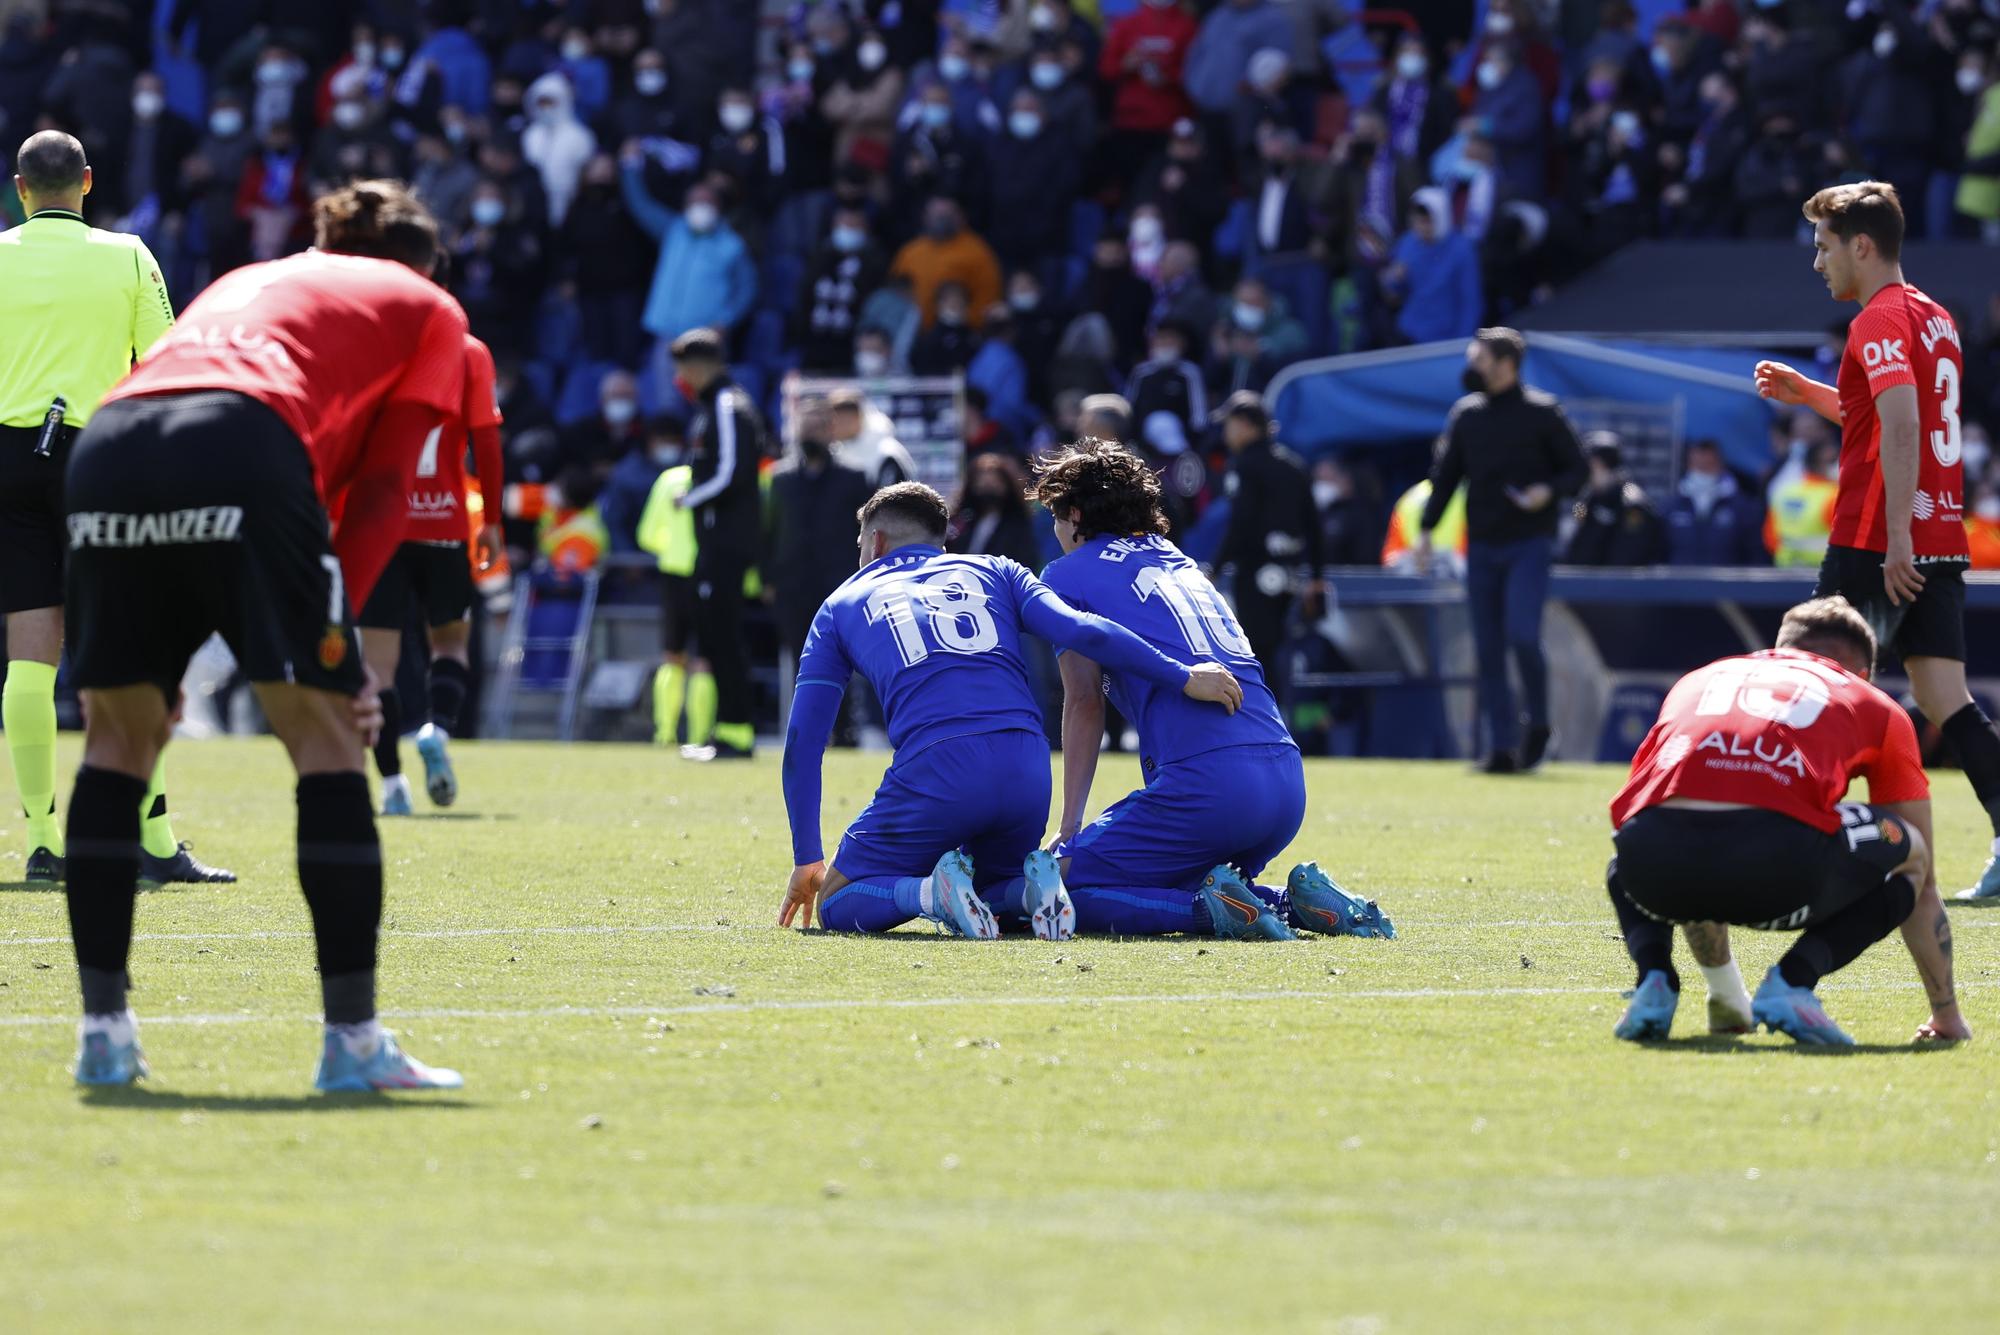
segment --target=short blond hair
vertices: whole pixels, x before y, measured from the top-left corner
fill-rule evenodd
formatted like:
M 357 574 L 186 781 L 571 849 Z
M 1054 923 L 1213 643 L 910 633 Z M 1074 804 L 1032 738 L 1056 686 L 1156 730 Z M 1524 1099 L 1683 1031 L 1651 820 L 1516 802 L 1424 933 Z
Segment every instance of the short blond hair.
M 1876 635 L 1866 619 L 1844 596 L 1835 595 L 1808 600 L 1789 609 L 1782 620 L 1775 642 L 1777 648 L 1794 648 L 1812 652 L 1830 648 L 1849 649 L 1859 653 L 1872 671 L 1878 652 Z

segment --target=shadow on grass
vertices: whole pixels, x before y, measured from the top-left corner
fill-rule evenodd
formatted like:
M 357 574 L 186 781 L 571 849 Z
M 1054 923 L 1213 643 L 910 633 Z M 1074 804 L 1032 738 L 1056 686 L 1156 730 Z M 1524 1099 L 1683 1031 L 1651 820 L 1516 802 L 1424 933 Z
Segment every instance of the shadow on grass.
M 1704 1035 L 1673 1039 L 1642 1045 L 1666 1051 L 1698 1053 L 1702 1055 L 1791 1056 L 1832 1058 L 1864 1054 L 1923 1054 L 1957 1047 L 1956 1043 L 1940 1042 L 1916 1043 L 1858 1043 L 1845 1047 L 1790 1043 L 1782 1045 L 1746 1043 L 1734 1035 Z
M 401 1100 L 386 1092 L 286 1095 L 245 1095 L 181 1093 L 167 1090 L 152 1090 L 139 1086 L 87 1087 L 80 1092 L 83 1104 L 93 1107 L 156 1111 L 200 1111 L 234 1113 L 270 1113 L 376 1111 L 419 1108 L 440 1109 L 465 1109 L 480 1106 L 467 1100 L 420 1095 Z

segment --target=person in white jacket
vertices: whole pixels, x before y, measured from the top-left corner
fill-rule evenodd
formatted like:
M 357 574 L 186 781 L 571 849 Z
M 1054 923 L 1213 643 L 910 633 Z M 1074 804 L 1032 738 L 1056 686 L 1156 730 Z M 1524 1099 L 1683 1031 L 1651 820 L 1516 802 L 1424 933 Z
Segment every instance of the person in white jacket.
M 833 413 L 833 456 L 840 465 L 861 472 L 875 489 L 916 478 L 914 460 L 895 435 L 893 422 L 858 390 L 841 390 L 834 393 L 829 400 Z
M 525 100 L 530 121 L 522 136 L 523 157 L 536 168 L 547 196 L 551 225 L 559 227 L 576 195 L 583 170 L 598 149 L 595 135 L 575 114 L 573 91 L 566 77 L 554 71 L 531 83 Z

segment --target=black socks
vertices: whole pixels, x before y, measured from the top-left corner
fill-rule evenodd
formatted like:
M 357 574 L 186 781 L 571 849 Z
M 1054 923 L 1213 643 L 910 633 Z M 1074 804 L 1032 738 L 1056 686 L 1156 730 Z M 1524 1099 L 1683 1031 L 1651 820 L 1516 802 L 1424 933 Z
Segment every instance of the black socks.
M 1969 703 L 1941 724 L 1941 732 L 1951 744 L 1982 806 L 1987 810 L 1996 835 L 2000 837 L 2000 739 L 1977 704 Z
M 384 719 L 379 737 L 374 748 L 374 754 L 379 775 L 385 779 L 401 775 L 399 748 L 402 720 L 398 694 L 392 687 L 379 690 L 379 697 Z
M 1914 906 L 1916 891 L 1907 875 L 1889 878 L 1880 889 L 1823 922 L 1807 928 L 1777 964 L 1781 975 L 1792 987 L 1814 988 L 1821 977 L 1849 964 L 1875 943 L 1884 939 L 1907 920 Z
M 470 677 L 468 665 L 446 657 L 432 659 L 430 667 L 429 699 L 430 721 L 447 734 L 454 736 L 458 734 L 463 707 L 469 691 Z
M 67 860 L 67 900 L 86 1013 L 118 1013 L 126 1009 L 127 974 L 139 864 L 140 806 L 149 786 L 145 780 L 87 765 L 78 771 L 69 812 Z
M 358 772 L 307 775 L 298 782 L 298 873 L 314 926 L 327 1024 L 359 1023 L 373 1018 L 377 938 L 383 902 L 381 854 L 365 777 Z

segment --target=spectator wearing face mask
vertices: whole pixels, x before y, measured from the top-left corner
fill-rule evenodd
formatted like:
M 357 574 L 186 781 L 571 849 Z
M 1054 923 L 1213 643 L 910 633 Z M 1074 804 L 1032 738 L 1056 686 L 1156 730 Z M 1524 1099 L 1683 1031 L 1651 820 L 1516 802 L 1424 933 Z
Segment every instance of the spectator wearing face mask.
M 652 195 L 645 181 L 643 156 L 637 144 L 627 144 L 621 156 L 623 193 L 627 209 L 642 229 L 661 244 L 642 321 L 662 349 L 690 329 L 713 328 L 727 332 L 748 316 L 757 295 L 757 271 L 744 242 L 722 217 L 715 188 L 703 182 L 690 187 L 678 212 Z
M 440 128 L 442 108 L 451 101 L 447 96 L 445 75 L 436 62 L 422 55 L 421 51 L 409 51 L 404 38 L 396 35 L 384 35 L 379 57 L 390 76 L 388 80 L 388 118 L 401 138 Z M 487 103 L 496 123 L 500 120 L 502 109 L 490 91 Z M 475 105 L 481 101 L 478 89 L 466 88 L 463 94 Z M 510 110 L 518 114 L 521 106 L 517 100 Z M 509 131 L 518 132 L 518 127 L 510 124 Z
M 934 81 L 923 86 L 905 113 L 891 155 L 892 203 L 885 218 L 892 242 L 899 245 L 921 228 L 926 201 L 937 195 L 959 200 L 970 215 L 984 216 L 988 189 L 992 183 L 987 151 L 989 136 L 958 120 L 947 87 Z
M 1319 460 L 1312 469 L 1312 494 L 1320 525 L 1322 560 L 1329 566 L 1372 566 L 1381 564 L 1382 527 L 1375 516 L 1379 501 L 1364 495 L 1354 470 L 1343 460 L 1329 457 Z
M 863 300 L 881 284 L 887 272 L 887 261 L 870 234 L 866 211 L 856 207 L 835 208 L 828 232 L 814 252 L 803 279 L 795 306 L 793 336 L 801 351 L 802 366 L 808 371 L 841 372 L 849 368 Z
M 1475 101 L 1482 89 L 1477 76 L 1480 65 L 1495 51 L 1504 51 L 1511 65 L 1523 67 L 1534 85 L 1539 105 L 1546 111 L 1555 101 L 1562 85 L 1562 57 L 1544 35 L 1533 8 L 1523 0 L 1488 0 L 1483 23 L 1474 43 L 1470 63 L 1473 78 L 1463 92 Z
M 1400 162 L 1427 163 L 1452 134 L 1457 120 L 1458 104 L 1456 89 L 1437 69 L 1422 36 L 1411 33 L 1398 39 L 1388 75 L 1375 92 L 1373 105 L 1387 126 L 1385 147 Z
M 254 260 L 271 260 L 304 248 L 309 238 L 310 199 L 303 160 L 290 123 L 282 121 L 274 123 L 264 134 L 261 150 L 247 159 L 235 198 L 235 215 L 248 230 L 249 256 Z
M 1621 442 L 1614 431 L 1593 431 L 1583 441 L 1589 477 L 1573 508 L 1575 526 L 1562 559 L 1571 564 L 1590 566 L 1648 566 L 1660 563 L 1666 556 L 1665 527 L 1651 499 L 1623 468 Z
M 555 69 L 572 88 L 576 115 L 586 122 L 593 122 L 609 107 L 612 93 L 611 66 L 598 51 L 589 31 L 581 27 L 571 27 L 564 31 L 558 50 L 560 57 Z
M 665 469 L 681 462 L 685 451 L 684 423 L 679 417 L 664 415 L 647 423 L 643 433 L 634 439 L 610 471 L 597 504 L 606 529 L 610 552 L 625 553 L 647 550 L 639 542 L 639 526 L 654 488 Z
M 1937 133 L 1939 69 L 1936 46 L 1908 13 L 1885 9 L 1868 20 L 1877 24 L 1868 46 L 1848 58 L 1837 74 L 1842 106 L 1841 128 L 1857 150 L 1860 166 L 1872 177 L 1895 184 L 1902 198 L 1909 234 L 1918 237 L 1926 230 L 1928 178 L 1937 157 Z
M 1712 440 L 1696 440 L 1689 445 L 1684 472 L 1666 518 L 1669 564 L 1684 566 L 1763 566 L 1771 560 L 1761 537 L 1763 507 L 1755 498 L 1744 493 L 1735 475 L 1727 468 L 1718 445 Z
M 180 166 L 194 151 L 200 135 L 192 123 L 167 108 L 163 80 L 149 71 L 134 79 L 131 102 L 132 122 L 126 166 L 116 207 L 121 216 L 117 229 L 148 233 L 161 219 L 178 216 L 186 208 L 187 196 L 181 181 Z M 100 181 L 92 194 L 103 192 L 105 183 Z
M 1452 230 L 1449 205 L 1441 189 L 1428 187 L 1416 192 L 1412 200 L 1409 230 L 1398 240 L 1392 252 L 1391 264 L 1382 274 L 1387 299 L 1400 307 L 1395 324 L 1400 335 L 1413 344 L 1470 337 L 1479 327 L 1483 306 L 1479 258 L 1468 239 Z
M 1049 398 L 1049 373 L 1066 319 L 1065 310 L 1050 295 L 1039 276 L 1031 270 L 1021 269 L 1009 275 L 1006 301 L 1012 312 L 1014 327 L 1013 344 L 1027 367 L 1030 401 L 1038 406 L 1046 405 Z
M 833 413 L 824 401 L 803 405 L 797 428 L 798 451 L 782 460 L 771 473 L 767 506 L 764 571 L 771 598 L 779 646 L 795 665 L 818 608 L 853 570 L 855 545 L 858 537 L 857 512 L 876 489 L 862 472 L 838 460 L 833 449 Z
M 1103 158 L 1112 165 L 1142 162 L 1166 148 L 1168 137 L 1177 123 L 1193 114 L 1194 107 L 1182 83 L 1183 67 L 1200 25 L 1177 0 L 1144 0 L 1140 6 L 1110 24 L 1098 65 L 1099 78 L 1111 88 L 1110 138 Z
M 1327 195 L 1325 241 L 1336 263 L 1350 274 L 1382 263 L 1385 240 L 1396 233 L 1405 203 L 1422 184 L 1416 160 L 1397 156 L 1388 146 L 1389 127 L 1381 113 L 1369 107 L 1355 112 L 1348 135 L 1336 145 Z
M 834 129 L 819 110 L 819 101 L 828 81 L 821 77 L 821 66 L 808 42 L 794 41 L 788 47 L 782 79 L 764 92 L 764 108 L 782 129 L 786 153 L 786 169 L 791 188 L 799 192 L 817 192 L 829 190 L 835 181 Z
M 524 211 L 498 180 L 486 176 L 476 186 L 468 208 L 468 225 L 452 246 L 452 289 L 469 317 L 473 332 L 498 353 L 522 353 L 529 347 L 531 321 L 547 275 L 547 259 L 539 229 L 525 218 Z
M 1019 461 L 1009 453 L 987 452 L 974 457 L 969 463 L 965 485 L 955 505 L 945 541 L 946 550 L 952 553 L 997 556 L 1014 560 L 1034 571 L 1044 564 L 1032 514 L 1024 496 L 1024 478 Z
M 551 73 L 536 80 L 528 89 L 529 124 L 521 139 L 522 156 L 537 169 L 548 201 L 551 224 L 560 227 L 578 188 L 581 173 L 598 148 L 595 135 L 578 116 L 569 82 L 561 73 Z
M 910 350 L 911 371 L 918 376 L 946 376 L 965 370 L 977 348 L 978 340 L 972 322 L 970 298 L 964 285 L 956 281 L 947 281 L 937 288 L 934 320 L 916 339 Z
M 666 59 L 659 50 L 647 46 L 635 54 L 626 89 L 614 99 L 606 121 L 617 142 L 672 141 L 685 144 L 694 139 L 703 117 L 703 108 L 683 105 L 668 69 Z
M 365 93 L 366 77 L 358 68 L 352 68 L 330 86 L 331 97 L 324 122 L 312 138 L 308 169 L 313 183 L 328 185 L 364 176 L 372 150 L 379 148 L 399 148 Z
M 1152 334 L 1147 358 L 1135 368 L 1124 390 L 1136 421 L 1150 424 L 1156 414 L 1168 414 L 1180 427 L 1180 439 L 1185 443 L 1207 427 L 1209 419 L 1206 390 L 1200 368 L 1189 354 L 1197 349 L 1193 328 L 1171 320 L 1158 325 Z
M 907 359 L 898 356 L 896 338 L 879 325 L 871 324 L 866 313 L 855 338 L 852 354 L 852 368 L 855 375 L 866 380 L 877 380 L 890 376 L 908 373 Z
M 760 115 L 752 92 L 744 87 L 725 88 L 717 107 L 717 130 L 707 146 L 703 171 L 725 174 L 738 183 L 741 206 L 759 216 L 769 216 L 782 202 L 788 187 L 788 152 L 782 128 L 774 119 Z
M 892 263 L 891 274 L 909 277 L 912 293 L 927 330 L 938 321 L 941 289 L 948 283 L 958 285 L 968 311 L 984 311 L 1001 297 L 1000 266 L 989 244 L 966 227 L 961 206 L 951 198 L 937 197 L 928 202 L 924 211 L 924 233 L 903 246 Z
M 1682 177 L 1663 191 L 1663 201 L 1674 214 L 1675 230 L 1685 235 L 1704 237 L 1736 235 L 1737 207 L 1733 188 L 1737 168 L 1750 143 L 1754 131 L 1743 103 L 1739 76 L 1726 70 L 1709 74 L 1702 87 L 1704 119 L 1687 147 Z
M 240 225 L 233 206 L 247 164 L 258 143 L 250 133 L 240 96 L 224 90 L 216 94 L 207 117 L 207 130 L 192 156 L 181 165 L 181 179 L 190 202 L 190 226 L 199 233 L 198 248 L 207 255 L 212 274 L 220 274 L 243 263 L 247 257 L 247 230 Z
M 1478 136 L 1492 143 L 1498 155 L 1498 171 L 1504 189 L 1519 197 L 1535 199 L 1545 196 L 1547 169 L 1545 154 L 1547 115 L 1541 89 L 1532 73 L 1521 63 L 1517 49 L 1508 42 L 1496 42 L 1486 45 L 1475 69 L 1476 94 L 1472 104 L 1473 127 Z
M 584 345 L 591 360 L 636 369 L 643 355 L 640 319 L 649 258 L 647 239 L 627 210 L 619 190 L 618 164 L 607 154 L 597 154 L 584 169 L 581 188 L 561 228 L 561 248 L 567 277 L 574 286 Z
M 1227 214 L 1230 202 L 1230 184 L 1219 154 L 1211 150 L 1198 124 L 1190 118 L 1176 122 L 1166 137 L 1165 148 L 1146 159 L 1133 159 L 1140 164 L 1129 194 L 1134 205 L 1148 204 L 1159 211 L 1167 235 L 1176 238 L 1204 238 L 1213 236 Z M 1116 168 L 1121 172 L 1131 171 L 1130 162 Z
M 415 144 L 410 179 L 412 193 L 439 219 L 454 220 L 465 217 L 474 191 L 480 179 L 479 172 L 465 156 L 441 134 L 419 136 Z
M 1599 256 L 1607 255 L 1633 240 L 1653 232 L 1660 202 L 1658 149 L 1637 109 L 1622 105 L 1611 111 L 1600 133 L 1585 142 L 1576 178 L 1582 192 L 1582 210 L 1589 223 L 1592 251 Z
M 861 390 L 847 389 L 836 391 L 830 398 L 832 448 L 839 462 L 861 473 L 874 491 L 916 477 L 915 462 L 896 437 L 893 423 L 884 412 L 873 406 Z
M 593 416 L 565 427 L 560 434 L 562 459 L 564 467 L 580 465 L 603 477 L 631 448 L 645 444 L 646 428 L 639 415 L 639 399 L 636 379 L 629 373 L 621 370 L 607 373 L 600 381 L 597 412 Z
M 1067 144 L 1080 163 L 1089 157 L 1098 139 L 1099 124 L 1096 88 L 1090 77 L 1091 64 L 1083 45 L 1073 37 L 1057 41 L 1039 40 L 1027 60 L 1025 89 L 1035 92 L 1044 126 L 1058 141 Z M 1089 48 L 1095 50 L 1094 37 Z
M 877 33 L 865 31 L 845 59 L 838 63 L 820 100 L 820 110 L 835 130 L 835 161 L 859 160 L 879 167 L 885 161 L 903 91 L 903 72 L 888 61 L 888 46 Z
M 1011 268 L 1030 268 L 1038 271 L 1059 257 L 1068 238 L 1072 202 L 1078 189 L 1081 155 L 1076 146 L 1047 127 L 1040 94 L 1025 87 L 1012 95 L 1005 133 L 991 147 L 992 223 L 988 237 L 999 260 Z

